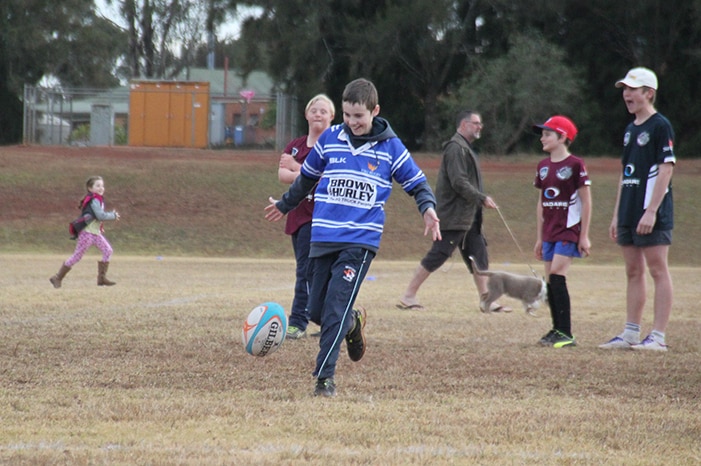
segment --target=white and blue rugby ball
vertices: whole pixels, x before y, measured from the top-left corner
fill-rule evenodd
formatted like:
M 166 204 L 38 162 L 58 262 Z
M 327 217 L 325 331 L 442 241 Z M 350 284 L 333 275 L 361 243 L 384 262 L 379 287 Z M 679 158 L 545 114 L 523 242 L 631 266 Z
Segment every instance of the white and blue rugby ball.
M 259 305 L 252 310 L 243 324 L 242 333 L 242 341 L 246 352 L 254 356 L 263 357 L 276 351 L 281 345 L 285 338 L 287 330 L 287 319 L 284 309 L 280 304 L 272 302 L 267 302 Z

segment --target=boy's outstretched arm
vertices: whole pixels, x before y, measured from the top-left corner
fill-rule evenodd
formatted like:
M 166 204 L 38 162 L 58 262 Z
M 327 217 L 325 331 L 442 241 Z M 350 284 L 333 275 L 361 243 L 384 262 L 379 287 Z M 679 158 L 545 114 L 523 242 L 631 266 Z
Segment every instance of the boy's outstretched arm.
M 266 214 L 265 217 L 268 221 L 278 221 L 283 218 L 285 214 L 280 211 L 275 204 L 279 201 L 270 196 L 268 200 L 269 201 L 269 205 L 265 207 Z
M 415 186 L 409 193 L 414 198 L 418 208 L 422 215 L 425 225 L 424 235 L 428 234 L 429 230 L 432 231 L 432 237 L 434 241 L 441 239 L 439 219 L 435 211 L 436 201 L 435 196 L 432 191 L 428 182 L 424 181 Z
M 278 221 L 287 213 L 298 205 L 314 188 L 317 181 L 302 174 L 299 175 L 293 182 L 288 191 L 284 194 L 280 200 L 275 200 L 272 196 L 268 199 L 270 203 L 265 209 L 266 213 L 265 218 L 270 221 Z
M 429 208 L 424 212 L 423 217 L 425 225 L 424 235 L 426 236 L 430 230 L 432 233 L 432 237 L 433 241 L 441 240 L 442 239 L 440 231 L 440 221 L 434 209 L 433 208 Z

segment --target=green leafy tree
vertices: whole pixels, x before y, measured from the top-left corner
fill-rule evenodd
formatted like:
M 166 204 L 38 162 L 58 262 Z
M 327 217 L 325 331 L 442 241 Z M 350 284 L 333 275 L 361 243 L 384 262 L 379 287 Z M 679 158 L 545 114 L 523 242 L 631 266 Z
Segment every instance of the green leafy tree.
M 91 87 L 104 89 L 116 86 L 120 83 L 114 71 L 118 57 L 124 56 L 126 49 L 126 34 L 115 24 L 102 18 L 96 17 L 90 17 L 82 27 L 76 27 L 66 39 L 57 42 L 56 47 L 60 49 L 48 73 L 58 78 L 62 85 L 68 87 Z
M 548 42 L 537 33 L 513 34 L 511 47 L 506 54 L 497 58 L 485 59 L 480 68 L 458 86 L 456 91 L 444 97 L 444 118 L 452 123 L 451 131 L 454 131 L 454 116 L 459 110 L 468 107 L 481 113 L 485 128 L 480 146 L 487 152 L 505 154 L 528 146 L 534 140 L 531 129 L 533 124 L 540 123 L 553 114 L 566 114 L 579 123 L 586 117 L 577 111 L 582 106 L 583 99 L 580 76 L 564 63 L 565 53 L 559 46 Z
M 107 87 L 117 82 L 112 72 L 122 41 L 118 30 L 110 22 L 94 15 L 93 0 L 64 0 L 58 4 L 52 0 L 3 0 L 0 4 L 0 105 L 4 109 L 0 114 L 0 144 L 20 141 L 22 132 L 22 109 L 21 98 L 25 84 L 37 84 L 45 76 L 52 75 L 64 85 L 81 85 L 87 87 Z
M 176 75 L 183 69 L 194 63 L 201 45 L 205 42 L 208 53 L 214 51 L 216 42 L 215 30 L 225 20 L 228 7 L 235 10 L 237 2 L 233 0 L 108 0 L 108 3 L 117 3 L 128 34 L 126 78 L 169 78 Z
M 585 92 L 592 103 L 591 121 L 600 137 L 591 148 L 600 153 L 620 152 L 623 128 L 632 119 L 622 103 L 620 90 L 614 87 L 615 81 L 621 78 L 630 67 L 647 66 L 657 73 L 660 83 L 656 107 L 672 121 L 677 136 L 676 151 L 678 156 L 698 156 L 695 149 L 701 142 L 701 132 L 697 123 L 701 118 L 701 106 L 689 104 L 701 98 L 701 89 L 697 82 L 701 72 L 701 2 L 697 0 L 678 0 L 670 3 L 660 0 L 618 1 L 594 0 L 583 2 L 568 0 L 565 13 L 569 21 L 566 34 L 561 42 L 568 54 L 585 69 Z
M 245 22 L 242 36 L 249 46 L 263 42 L 266 49 L 253 47 L 246 59 L 256 64 L 262 54 L 267 54 L 268 70 L 285 91 L 297 94 L 303 99 L 321 90 L 338 100 L 347 81 L 363 76 L 374 81 L 380 93 L 382 114 L 390 119 L 400 135 L 410 146 L 417 147 L 434 139 L 424 137 L 424 132 L 433 135 L 437 133 L 437 99 L 457 77 L 475 50 L 475 22 L 478 2 L 458 2 L 447 0 L 393 0 L 375 1 L 269 0 L 258 2 L 243 2 L 263 7 L 263 15 Z

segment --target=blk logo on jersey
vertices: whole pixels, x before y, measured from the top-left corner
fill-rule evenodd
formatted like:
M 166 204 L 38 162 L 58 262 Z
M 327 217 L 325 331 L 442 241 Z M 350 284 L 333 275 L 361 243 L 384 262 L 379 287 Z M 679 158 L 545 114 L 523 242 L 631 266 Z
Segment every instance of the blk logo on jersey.
M 343 273 L 343 279 L 349 282 L 351 282 L 355 279 L 356 275 L 356 271 L 353 267 L 349 266 L 345 266 Z
M 547 176 L 549 169 L 548 171 L 548 167 L 542 167 L 539 172 L 539 177 L 541 181 L 545 179 Z
M 670 139 L 669 138 L 667 145 L 668 146 L 663 147 L 663 152 L 673 152 L 673 141 Z

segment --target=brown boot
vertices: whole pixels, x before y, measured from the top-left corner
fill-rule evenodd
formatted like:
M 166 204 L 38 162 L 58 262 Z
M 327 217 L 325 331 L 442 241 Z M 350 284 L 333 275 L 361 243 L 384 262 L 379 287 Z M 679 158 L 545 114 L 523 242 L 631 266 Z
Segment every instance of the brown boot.
M 111 281 L 106 278 L 106 274 L 109 266 L 109 262 L 98 262 L 98 271 L 97 286 L 112 286 L 117 283 Z
M 58 273 L 49 279 L 52 284 L 55 288 L 60 288 L 62 285 L 62 280 L 71 269 L 71 267 L 69 267 L 64 264 L 63 263 Z

